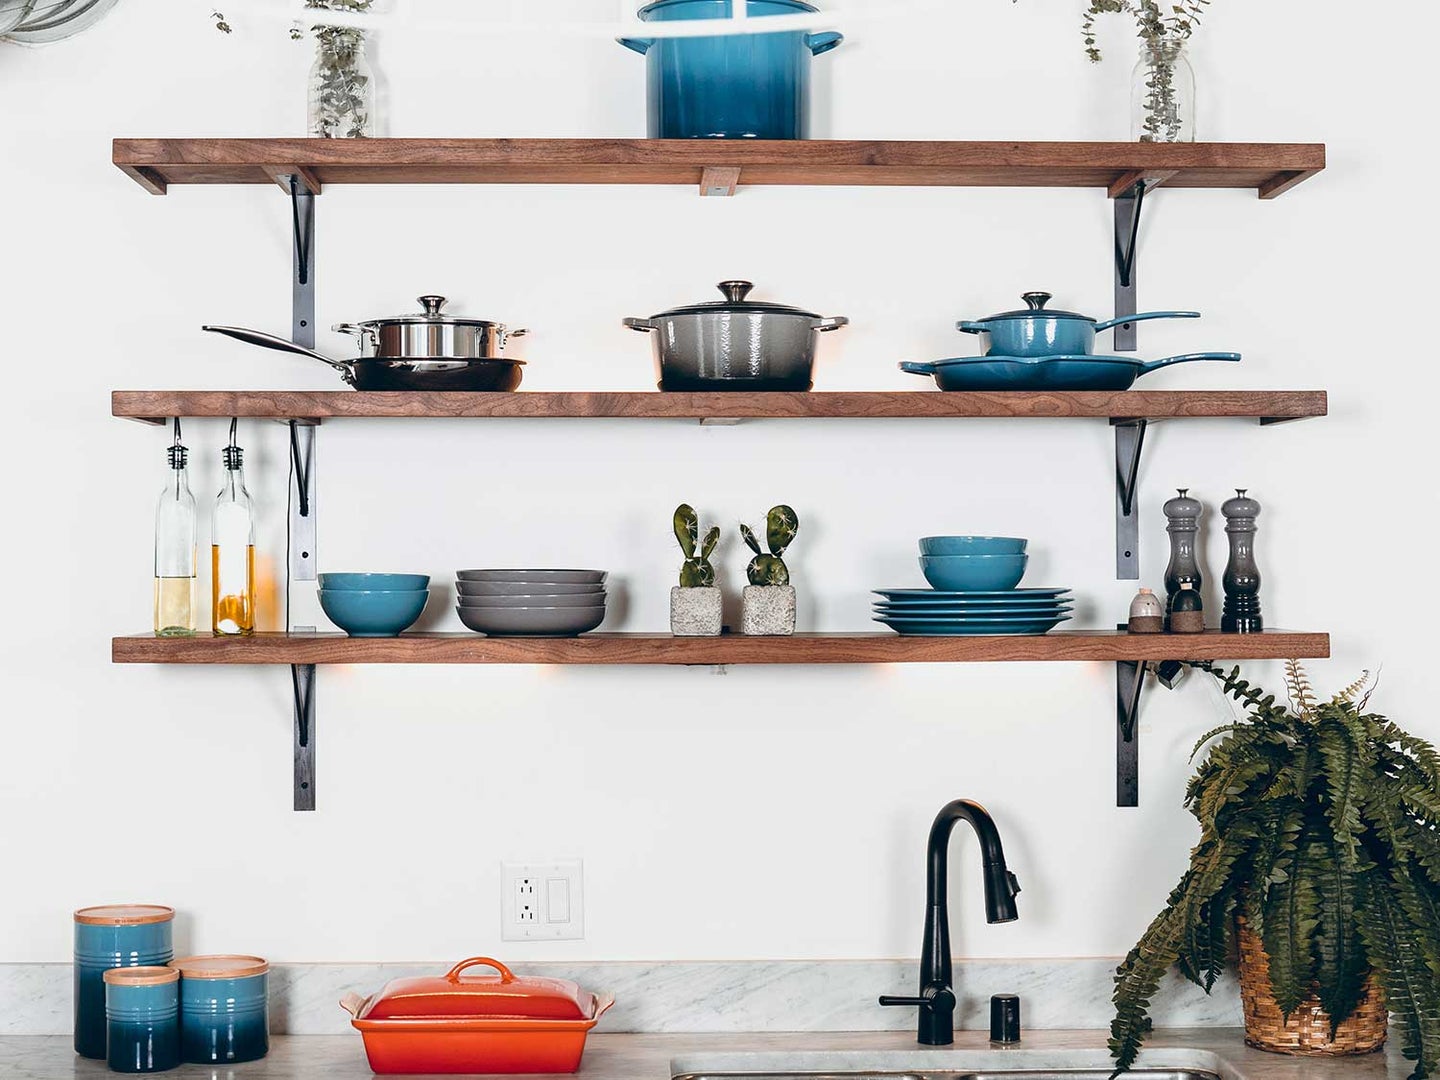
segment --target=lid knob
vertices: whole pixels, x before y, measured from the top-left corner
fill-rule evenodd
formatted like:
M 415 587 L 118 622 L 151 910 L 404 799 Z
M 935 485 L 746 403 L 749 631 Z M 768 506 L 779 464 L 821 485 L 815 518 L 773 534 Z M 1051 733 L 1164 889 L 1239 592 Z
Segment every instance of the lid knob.
M 755 286 L 752 282 L 740 280 L 733 280 L 719 283 L 718 287 L 729 302 L 738 304 L 743 303 Z
M 1030 310 L 1035 311 L 1040 311 L 1044 309 L 1046 304 L 1053 298 L 1052 294 L 1042 291 L 1033 291 L 1022 294 L 1022 298 L 1025 302 Z
M 419 303 L 423 306 L 425 315 L 431 317 L 437 317 L 441 315 L 441 310 L 447 301 L 446 297 L 434 295 L 426 295 L 418 298 Z

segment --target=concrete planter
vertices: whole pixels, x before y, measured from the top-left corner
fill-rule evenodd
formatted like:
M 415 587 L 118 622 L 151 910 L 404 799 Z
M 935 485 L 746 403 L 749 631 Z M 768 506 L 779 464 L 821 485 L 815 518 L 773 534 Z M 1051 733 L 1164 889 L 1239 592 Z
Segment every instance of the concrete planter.
M 670 612 L 671 632 L 676 636 L 719 636 L 722 632 L 722 590 L 718 587 L 677 587 L 671 589 Z
M 794 634 L 796 621 L 796 592 L 793 586 L 751 586 L 744 587 L 742 603 L 742 634 L 754 636 L 788 636 Z

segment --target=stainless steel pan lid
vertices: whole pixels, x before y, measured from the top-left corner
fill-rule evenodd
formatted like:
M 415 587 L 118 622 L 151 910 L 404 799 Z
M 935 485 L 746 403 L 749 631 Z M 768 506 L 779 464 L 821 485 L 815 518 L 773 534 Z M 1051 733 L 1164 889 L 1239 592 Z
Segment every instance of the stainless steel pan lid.
M 413 325 L 418 324 L 504 328 L 504 324 L 492 321 L 460 317 L 441 314 L 448 298 L 438 295 L 426 295 L 418 298 L 424 312 L 364 321 L 353 324 L 340 324 L 333 328 L 338 332 L 348 332 L 341 328 L 356 326 L 367 328 L 388 325 Z M 523 330 L 511 331 L 511 337 L 523 334 Z

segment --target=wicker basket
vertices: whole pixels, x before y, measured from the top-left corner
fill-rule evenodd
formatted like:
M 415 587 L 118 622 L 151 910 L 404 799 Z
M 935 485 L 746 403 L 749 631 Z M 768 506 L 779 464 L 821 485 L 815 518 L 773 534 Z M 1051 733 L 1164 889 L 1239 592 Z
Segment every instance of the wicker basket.
M 1315 996 L 1308 998 L 1291 1015 L 1287 1024 L 1273 995 L 1269 974 L 1269 962 L 1261 938 L 1248 929 L 1242 917 L 1239 921 L 1239 973 L 1245 1021 L 1245 1040 L 1248 1045 L 1267 1052 L 1306 1056 L 1337 1056 L 1366 1054 L 1380 1050 L 1386 1041 L 1388 1017 L 1382 990 L 1372 975 L 1353 1015 L 1340 1025 L 1332 1038 L 1330 1020 Z

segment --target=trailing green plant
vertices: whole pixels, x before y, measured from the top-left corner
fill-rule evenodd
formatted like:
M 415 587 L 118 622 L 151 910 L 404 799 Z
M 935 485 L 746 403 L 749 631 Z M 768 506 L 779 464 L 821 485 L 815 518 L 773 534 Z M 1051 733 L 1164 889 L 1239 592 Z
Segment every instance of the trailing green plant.
M 771 509 L 767 516 L 766 538 L 769 550 L 768 555 L 762 548 L 755 534 L 748 525 L 740 524 L 740 532 L 747 546 L 755 553 L 746 570 L 748 581 L 755 586 L 782 586 L 790 584 L 789 571 L 781 557 L 796 537 L 799 525 L 795 511 L 787 505 L 780 505 Z
M 699 520 L 695 510 L 689 504 L 683 504 L 675 510 L 673 521 L 674 533 L 685 556 L 679 575 L 679 586 L 686 588 L 706 588 L 715 586 L 716 574 L 710 558 L 720 538 L 721 531 L 718 526 L 712 527 L 701 542 L 699 538 Z
M 1242 678 L 1238 667 L 1226 673 L 1208 664 L 1190 665 L 1212 674 L 1249 715 L 1206 734 L 1197 744 L 1193 756 L 1218 736 L 1188 786 L 1184 803 L 1202 827 L 1186 873 L 1116 974 L 1110 1045 L 1118 1076 L 1132 1066 L 1149 1027 L 1148 1005 L 1171 966 L 1208 992 L 1234 956 L 1240 914 L 1264 942 L 1274 995 L 1286 1017 L 1314 994 L 1336 1028 L 1354 1013 L 1372 973 L 1383 990 L 1406 1057 L 1417 1063 L 1411 1080 L 1428 1077 L 1440 1062 L 1440 756 L 1432 746 L 1369 710 L 1369 673 L 1328 700 L 1319 701 L 1298 661 L 1286 663 L 1287 704 Z

